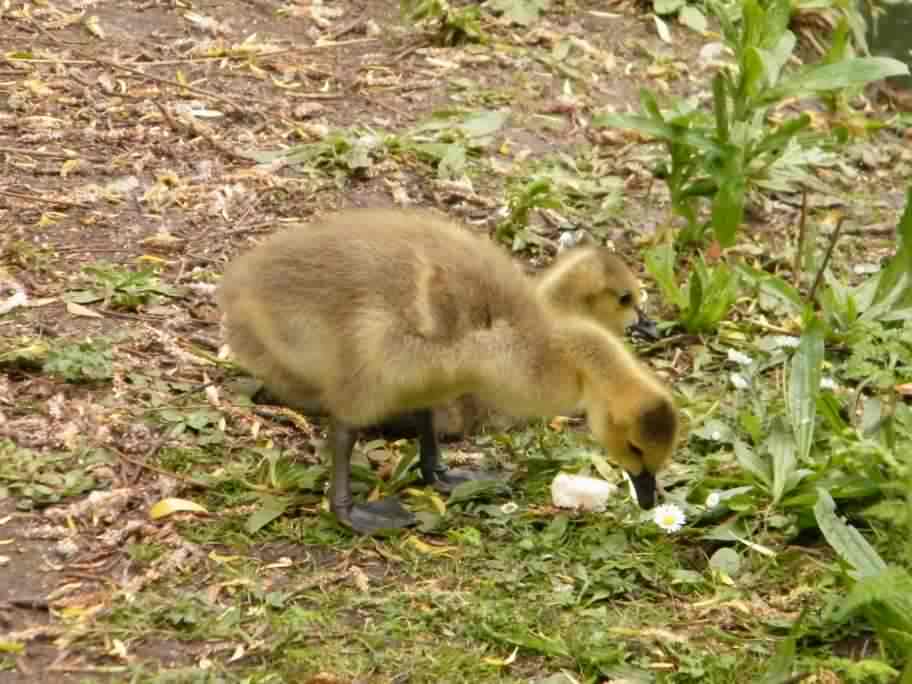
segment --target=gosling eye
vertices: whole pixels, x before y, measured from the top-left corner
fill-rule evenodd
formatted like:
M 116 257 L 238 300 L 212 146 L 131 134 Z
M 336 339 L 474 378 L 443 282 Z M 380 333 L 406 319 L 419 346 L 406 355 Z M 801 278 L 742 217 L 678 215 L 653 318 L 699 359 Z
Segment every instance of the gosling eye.
M 636 457 L 641 458 L 643 457 L 643 452 L 641 448 L 634 444 L 628 441 L 628 448 Z
M 633 305 L 633 295 L 629 292 L 624 292 L 619 298 L 619 303 L 624 307 L 629 307 Z

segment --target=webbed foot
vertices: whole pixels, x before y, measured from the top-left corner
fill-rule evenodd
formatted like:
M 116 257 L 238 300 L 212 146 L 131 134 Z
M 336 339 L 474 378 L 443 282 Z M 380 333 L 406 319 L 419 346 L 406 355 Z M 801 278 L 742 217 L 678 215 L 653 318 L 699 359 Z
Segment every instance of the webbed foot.
M 396 498 L 392 497 L 371 502 L 353 504 L 347 512 L 336 511 L 336 515 L 340 522 L 360 534 L 370 535 L 385 530 L 390 530 L 406 528 L 417 524 L 417 518 L 409 511 L 402 506 Z

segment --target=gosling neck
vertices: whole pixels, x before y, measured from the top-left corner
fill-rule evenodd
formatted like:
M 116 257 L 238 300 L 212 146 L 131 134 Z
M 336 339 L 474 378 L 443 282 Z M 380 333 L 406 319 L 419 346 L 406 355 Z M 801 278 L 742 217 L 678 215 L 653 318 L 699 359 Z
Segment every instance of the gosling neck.
M 633 387 L 641 386 L 645 379 L 636 357 L 627 348 L 620 337 L 584 317 L 571 316 L 560 321 L 554 332 L 554 346 L 562 354 L 565 373 L 571 368 L 578 379 L 578 402 L 587 412 L 594 402 L 599 402 L 605 397 L 615 397 L 619 403 L 623 403 Z
M 568 272 L 579 270 L 579 264 L 586 256 L 581 249 L 577 254 L 566 255 L 560 260 L 553 263 L 542 272 L 534 276 L 534 285 L 537 297 L 544 304 L 550 306 L 557 306 L 564 310 L 569 310 L 574 295 L 573 288 L 573 280 L 567 277 Z

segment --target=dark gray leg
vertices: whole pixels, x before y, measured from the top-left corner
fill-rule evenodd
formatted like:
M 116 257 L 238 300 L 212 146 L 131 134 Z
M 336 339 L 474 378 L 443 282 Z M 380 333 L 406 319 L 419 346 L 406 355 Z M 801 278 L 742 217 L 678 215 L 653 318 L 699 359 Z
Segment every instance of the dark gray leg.
M 351 455 L 357 436 L 357 429 L 333 419 L 330 429 L 330 444 L 332 452 L 332 479 L 330 491 L 330 509 L 341 523 L 362 534 L 371 534 L 381 530 L 407 527 L 417 523 L 417 519 L 394 498 L 390 498 L 379 501 L 355 504 L 352 498 L 350 464 Z
M 455 470 L 450 469 L 440 461 L 440 450 L 433 419 L 433 411 L 428 408 L 414 412 L 413 416 L 418 431 L 420 467 L 423 483 L 431 486 L 443 493 L 450 493 L 457 485 L 467 481 L 493 479 L 479 472 L 461 469 Z
M 356 434 L 353 429 L 334 420 L 330 426 L 329 444 L 331 449 L 332 471 L 330 490 L 330 510 L 341 520 L 348 521 L 353 503 L 350 479 L 350 464 L 351 454 L 356 441 Z

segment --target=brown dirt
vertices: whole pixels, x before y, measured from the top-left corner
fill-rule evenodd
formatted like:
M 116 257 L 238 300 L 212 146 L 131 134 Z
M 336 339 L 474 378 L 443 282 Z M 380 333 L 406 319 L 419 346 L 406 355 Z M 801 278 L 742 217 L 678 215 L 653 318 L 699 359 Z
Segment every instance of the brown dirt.
M 48 522 L 42 514 L 15 515 L 9 499 L 0 503 L 0 556 L 0 631 L 19 635 L 28 647 L 0 677 L 0 682 L 71 682 L 118 658 L 80 654 L 79 645 L 53 642 L 61 606 L 41 603 L 70 582 L 80 582 L 76 604 L 86 611 L 106 599 L 92 597 L 110 578 L 120 585 L 133 575 L 124 549 L 95 544 L 106 529 L 144 519 L 139 506 L 154 500 L 156 473 L 136 467 L 160 437 L 130 411 L 176 383 L 195 383 L 222 376 L 218 368 L 180 354 L 218 338 L 218 315 L 208 294 L 199 291 L 133 312 L 119 312 L 94 304 L 98 319 L 68 311 L 60 296 L 81 285 L 81 267 L 101 261 L 124 265 L 157 264 L 163 282 L 181 286 L 212 282 L 229 257 L 286 220 L 299 220 L 339 206 L 393 205 L 389 179 L 401 185 L 415 202 L 478 218 L 503 201 L 499 177 L 478 180 L 482 203 L 464 202 L 437 187 L 417 162 L 355 178 L 258 169 L 239 153 L 277 149 L 315 138 L 316 123 L 334 129 L 357 125 L 400 131 L 438 109 L 461 104 L 462 91 L 447 85 L 470 78 L 474 89 L 505 93 L 516 119 L 500 137 L 535 156 L 587 142 L 583 125 L 558 134 L 523 126 L 534 114 L 553 109 L 564 81 L 524 52 L 524 44 L 548 44 L 571 33 L 614 55 L 617 64 L 597 82 L 574 84 L 589 97 L 581 111 L 564 113 L 567 121 L 606 106 L 622 109 L 634 103 L 645 75 L 642 71 L 644 48 L 662 54 L 687 71 L 700 40 L 677 30 L 675 47 L 660 45 L 650 21 L 632 7 L 614 6 L 612 17 L 592 15 L 607 8 L 595 0 L 578 3 L 574 15 L 556 13 L 531 32 L 487 26 L 517 51 L 423 49 L 420 34 L 399 24 L 397 2 L 372 0 L 343 3 L 344 15 L 317 22 L 304 2 L 287 4 L 274 0 L 197 0 L 192 11 L 217 22 L 215 35 L 199 29 L 176 4 L 129 0 L 118 2 L 80 2 L 104 33 L 94 37 L 77 19 L 76 3 L 20 4 L 0 13 L 0 91 L 0 263 L 27 291 L 34 305 L 0 317 L 0 353 L 30 342 L 116 335 L 114 384 L 73 386 L 26 369 L 0 377 L 0 437 L 33 450 L 36 459 L 63 452 L 78 462 L 88 450 L 103 447 L 115 455 L 112 462 L 89 469 L 100 483 L 131 490 L 133 501 L 108 525 L 80 522 L 73 532 L 78 554 L 63 558 L 54 551 L 61 538 L 36 535 Z M 149 639 L 137 653 L 154 661 L 192 663 L 199 654 L 188 646 Z M 239 49 L 255 33 L 257 45 L 274 44 L 282 51 L 259 57 L 205 58 L 205 48 Z M 222 112 L 222 117 L 198 119 L 202 135 L 179 121 L 174 109 L 191 101 Z M 265 426 L 278 445 L 309 451 L 302 437 L 287 425 Z M 249 416 L 239 415 L 228 433 L 242 446 L 250 444 Z M 694 81 L 671 80 L 674 91 L 692 91 Z M 327 568 L 341 562 L 338 554 L 330 553 L 317 564 Z M 50 630 L 43 638 L 20 636 L 33 628 Z M 108 186 L 126 179 L 134 185 L 119 193 Z M 98 568 L 76 572 L 73 567 L 89 564 L 94 553 Z M 336 41 L 329 47 L 313 47 L 316 36 Z M 370 21 L 382 29 L 378 37 L 366 33 Z M 152 378 L 153 386 L 137 384 L 136 375 Z M 182 91 L 177 80 L 203 92 Z M 162 115 L 159 105 L 171 112 L 171 122 Z

